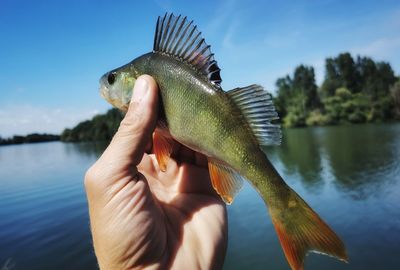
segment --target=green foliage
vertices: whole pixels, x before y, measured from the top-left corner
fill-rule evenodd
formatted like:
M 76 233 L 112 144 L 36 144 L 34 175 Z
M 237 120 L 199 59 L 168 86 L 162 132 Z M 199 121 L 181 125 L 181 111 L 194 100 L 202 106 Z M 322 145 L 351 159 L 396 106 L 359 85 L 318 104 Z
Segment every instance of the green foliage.
M 118 109 L 110 109 L 106 114 L 94 116 L 91 120 L 87 120 L 80 123 L 72 129 L 66 129 L 62 132 L 61 136 L 61 140 L 65 142 L 90 141 L 110 141 L 117 130 L 122 119 L 122 115 Z
M 291 98 L 290 102 L 288 104 L 287 110 L 287 114 L 283 119 L 283 123 L 285 127 L 300 127 L 305 126 L 305 122 L 307 114 L 305 106 L 306 102 L 306 97 L 304 93 L 300 92 L 295 95 L 295 96 Z
M 290 127 L 333 124 L 352 123 L 377 122 L 400 118 L 400 82 L 396 83 L 396 77 L 389 63 L 383 62 L 375 62 L 371 58 L 357 56 L 356 62 L 349 53 L 343 53 L 333 58 L 327 58 L 325 65 L 326 70 L 325 78 L 318 92 L 315 82 L 314 68 L 301 65 L 294 70 L 293 77 L 287 76 L 276 81 L 277 96 L 274 100 L 277 111 L 283 121 L 284 126 Z
M 317 87 L 315 81 L 314 68 L 301 65 L 294 70 L 293 78 L 288 75 L 285 77 L 277 80 L 276 85 L 278 88 L 278 94 L 275 100 L 275 105 L 278 113 L 283 120 L 284 125 L 289 127 L 296 126 L 305 126 L 308 112 L 320 107 L 320 100 L 317 94 Z
M 321 87 L 321 94 L 323 98 L 335 95 L 336 88 L 344 87 L 348 89 L 353 93 L 363 92 L 365 94 L 375 98 L 388 94 L 389 85 L 390 86 L 397 80 L 389 63 L 383 62 L 374 62 L 371 58 L 358 56 L 355 62 L 350 53 L 343 53 L 334 58 L 330 58 L 326 59 L 325 66 L 326 70 L 325 79 Z
M 358 57 L 357 62 L 358 68 L 360 75 L 360 91 L 374 99 L 380 98 L 389 94 L 389 90 L 390 86 L 396 82 L 396 78 L 390 64 L 384 62 L 380 62 L 376 63 L 371 59 L 367 57 Z
M 285 117 L 287 113 L 288 102 L 291 100 L 292 96 L 292 82 L 291 78 L 287 75 L 287 76 L 283 78 L 279 78 L 276 82 L 276 85 L 278 89 L 278 94 L 276 98 L 275 97 L 275 102 L 274 104 L 277 111 L 281 118 Z
M 398 80 L 390 89 L 391 96 L 393 100 L 394 110 L 394 112 L 393 113 L 396 118 L 400 119 L 400 80 Z
M 335 59 L 334 59 L 336 63 L 336 69 L 337 67 L 339 77 L 338 78 L 340 83 L 342 87 L 344 87 L 348 89 L 353 93 L 355 93 L 359 92 L 359 75 L 357 71 L 357 67 L 350 53 L 342 53 Z
M 0 145 L 20 144 L 25 143 L 48 142 L 46 141 L 56 141 L 60 140 L 60 136 L 56 135 L 48 134 L 44 134 L 32 133 L 34 134 L 29 134 L 25 136 L 15 135 L 13 137 L 9 138 L 1 138 L 0 136 Z
M 394 102 L 393 98 L 389 95 L 388 96 L 384 96 L 372 101 L 369 114 L 368 121 L 371 122 L 382 122 L 386 120 L 386 119 L 390 119 L 394 118 Z
M 324 99 L 323 102 L 326 114 L 328 124 L 353 123 L 360 123 L 365 122 L 367 118 L 368 108 L 368 100 L 365 96 L 360 93 L 353 94 L 346 88 L 340 88 L 336 90 L 336 91 L 334 96 Z
M 301 65 L 295 69 L 293 81 L 292 88 L 295 92 L 302 92 L 304 96 L 304 108 L 306 112 L 312 109 L 319 108 L 320 104 L 319 96 L 317 94 L 317 86 L 315 80 L 315 73 L 313 67 L 309 67 Z
M 349 53 L 343 53 L 334 58 L 327 58 L 325 64 L 326 72 L 325 76 L 325 80 L 321 88 L 324 97 L 333 96 L 337 88 L 341 87 L 345 87 L 354 93 L 359 91 L 358 84 L 359 75 L 358 74 L 357 67 L 352 57 Z
M 311 111 L 308 115 L 306 121 L 306 125 L 309 126 L 320 126 L 329 124 L 329 120 L 328 116 L 323 114 L 320 109 L 318 109 Z

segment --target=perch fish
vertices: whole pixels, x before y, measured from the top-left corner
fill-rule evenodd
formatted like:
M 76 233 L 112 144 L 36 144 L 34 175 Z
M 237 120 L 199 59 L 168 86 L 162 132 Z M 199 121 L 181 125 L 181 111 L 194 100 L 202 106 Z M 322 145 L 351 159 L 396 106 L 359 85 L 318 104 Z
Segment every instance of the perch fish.
M 136 78 L 143 74 L 151 75 L 158 83 L 161 102 L 161 115 L 158 126 L 153 137 L 153 148 L 161 170 L 165 170 L 172 148 L 173 140 L 207 156 L 210 176 L 213 187 L 225 202 L 230 204 L 242 186 L 244 178 L 250 182 L 260 195 L 269 209 L 269 213 L 287 260 L 292 269 L 298 270 L 303 269 L 304 259 L 309 251 L 326 254 L 347 262 L 347 257 L 344 245 L 335 233 L 297 193 L 288 186 L 272 165 L 262 150 L 262 146 L 279 144 L 281 140 L 280 126 L 273 122 L 278 118 L 271 96 L 262 86 L 255 84 L 226 91 L 221 88 L 220 69 L 211 51 L 195 25 L 185 17 L 168 14 L 158 18 L 152 51 L 137 58 L 125 65 L 102 75 L 100 89 L 101 95 L 110 103 L 122 110 L 127 110 Z

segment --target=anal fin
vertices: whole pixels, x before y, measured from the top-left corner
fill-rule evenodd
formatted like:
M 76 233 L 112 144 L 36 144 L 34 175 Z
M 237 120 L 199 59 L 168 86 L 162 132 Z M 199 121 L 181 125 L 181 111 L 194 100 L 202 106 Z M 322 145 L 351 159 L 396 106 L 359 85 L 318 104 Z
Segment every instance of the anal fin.
M 208 157 L 208 164 L 211 181 L 213 186 L 216 191 L 221 197 L 225 203 L 230 204 L 234 201 L 233 200 L 243 185 L 243 179 L 238 173 L 228 166 L 217 160 Z
M 153 135 L 153 150 L 155 154 L 158 163 L 161 171 L 166 171 L 168 162 L 172 152 L 173 148 L 173 139 L 162 135 L 160 131 L 155 131 Z

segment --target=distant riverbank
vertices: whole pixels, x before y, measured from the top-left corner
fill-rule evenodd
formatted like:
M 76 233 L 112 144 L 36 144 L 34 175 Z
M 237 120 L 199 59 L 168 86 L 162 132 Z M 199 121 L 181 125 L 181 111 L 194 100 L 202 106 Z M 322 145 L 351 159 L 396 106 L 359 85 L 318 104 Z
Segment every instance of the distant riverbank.
M 313 67 L 302 65 L 296 67 L 292 76 L 288 75 L 276 81 L 276 93 L 273 99 L 274 105 L 279 117 L 279 121 L 283 127 L 326 126 L 371 123 L 394 122 L 400 120 L 400 78 L 396 75 L 388 62 L 376 62 L 372 58 L 359 56 L 355 58 L 349 53 L 343 53 L 325 60 L 325 78 L 321 85 L 317 86 Z M 68 128 L 63 131 L 60 140 L 66 142 L 95 141 L 109 141 L 115 134 L 123 115 L 115 108 L 103 114 L 98 115 L 89 120 L 84 121 L 72 128 Z
M 277 89 L 274 104 L 284 127 L 318 126 L 365 123 L 375 123 L 395 121 L 400 119 L 400 77 L 396 76 L 390 64 L 386 62 L 377 62 L 369 57 L 361 56 L 354 57 L 349 53 L 341 53 L 337 57 L 327 58 L 325 62 L 325 78 L 321 85 L 317 86 L 315 78 L 314 67 L 302 65 L 295 68 L 292 76 L 288 75 L 277 80 L 276 85 Z
M 325 79 L 319 87 L 316 83 L 314 68 L 310 66 L 300 65 L 295 68 L 292 76 L 288 75 L 276 80 L 276 92 L 273 98 L 274 105 L 279 117 L 279 121 L 282 126 L 290 128 L 295 127 L 344 125 L 367 123 L 395 122 L 400 120 L 400 76 L 397 76 L 389 63 L 376 61 L 369 57 L 361 56 L 354 57 L 349 53 L 342 53 L 335 57 L 325 59 Z M 26 136 L 16 136 L 6 139 L 0 138 L 0 145 L 52 141 L 60 140 L 66 142 L 110 141 L 117 130 L 123 117 L 122 113 L 114 107 L 103 114 L 96 115 L 92 119 L 83 121 L 71 128 L 66 128 L 60 135 L 40 134 L 30 134 Z
M 25 136 L 17 135 L 7 138 L 1 138 L 0 136 L 0 145 L 7 145 L 18 144 L 31 143 L 46 142 L 53 141 L 57 141 L 61 140 L 59 135 L 49 134 L 43 133 L 45 134 L 33 133 Z

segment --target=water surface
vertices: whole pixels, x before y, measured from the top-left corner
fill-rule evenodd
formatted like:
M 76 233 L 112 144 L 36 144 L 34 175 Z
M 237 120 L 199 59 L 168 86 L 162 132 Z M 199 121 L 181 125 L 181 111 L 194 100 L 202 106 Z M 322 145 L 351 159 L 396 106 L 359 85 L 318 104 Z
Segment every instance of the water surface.
M 285 130 L 283 146 L 266 148 L 268 156 L 287 182 L 329 223 L 345 242 L 350 259 L 350 264 L 344 264 L 329 257 L 313 254 L 306 258 L 306 269 L 396 269 L 400 264 L 400 138 L 400 124 L 368 125 Z M 86 170 L 97 158 L 104 148 L 104 144 L 67 144 L 56 142 L 0 147 L 0 269 L 6 264 L 13 269 L 96 269 L 96 261 L 92 250 L 86 201 L 83 186 L 83 176 Z M 224 269 L 289 269 L 263 202 L 249 185 L 245 186 L 233 204 L 228 207 L 229 225 L 229 244 Z

